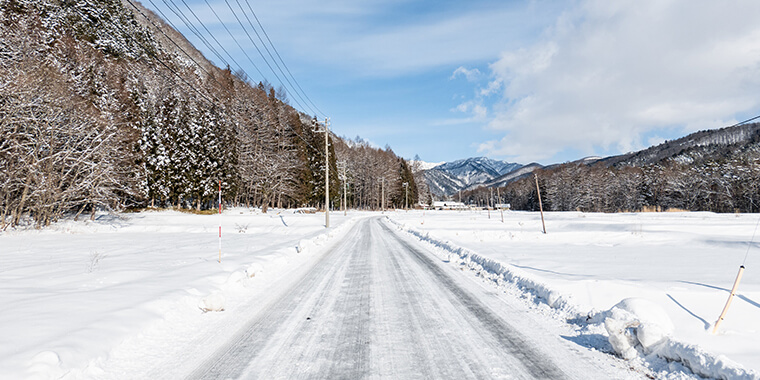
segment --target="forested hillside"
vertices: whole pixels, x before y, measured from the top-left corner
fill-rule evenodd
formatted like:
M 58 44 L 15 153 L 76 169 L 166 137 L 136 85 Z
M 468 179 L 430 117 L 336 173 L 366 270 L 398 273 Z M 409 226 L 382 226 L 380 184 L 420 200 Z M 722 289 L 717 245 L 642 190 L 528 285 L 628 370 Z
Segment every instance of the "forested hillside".
M 66 214 L 145 207 L 173 207 L 205 209 L 214 207 L 220 180 L 226 203 L 266 207 L 324 206 L 324 134 L 314 131 L 315 117 L 291 108 L 283 91 L 228 68 L 219 68 L 210 63 L 180 35 L 134 1 L 110 0 L 0 0 L 0 216 L 1 228 L 28 223 L 44 226 Z M 380 190 L 370 179 L 384 177 L 388 206 L 403 206 L 404 182 L 411 183 L 409 190 L 417 192 L 408 164 L 389 149 L 380 149 L 330 136 L 329 156 L 332 203 L 342 196 L 337 162 L 344 162 L 350 206 L 365 208 L 377 207 Z
M 579 161 L 536 170 L 545 210 L 570 211 L 607 212 L 678 209 L 694 211 L 735 212 L 760 212 L 760 124 L 748 124 L 717 130 L 700 132 L 638 152 L 591 162 Z M 538 200 L 534 176 L 525 177 L 499 188 L 500 202 L 511 203 L 515 210 L 538 210 Z M 474 203 L 487 204 L 491 199 L 491 193 L 496 194 L 495 189 L 481 188 L 465 193 L 462 198 Z

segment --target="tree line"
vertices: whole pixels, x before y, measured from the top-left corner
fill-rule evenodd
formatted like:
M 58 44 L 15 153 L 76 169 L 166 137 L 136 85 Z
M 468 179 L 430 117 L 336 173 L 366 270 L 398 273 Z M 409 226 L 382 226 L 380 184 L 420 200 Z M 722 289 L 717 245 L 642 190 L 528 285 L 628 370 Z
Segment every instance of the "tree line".
M 748 144 L 741 144 L 717 149 L 709 148 L 697 148 L 654 163 L 638 166 L 625 165 L 609 166 L 602 164 L 568 163 L 536 171 L 545 210 L 559 211 L 608 212 L 635 212 L 645 210 L 674 210 L 760 213 L 760 144 L 753 140 Z M 513 209 L 520 210 L 539 211 L 535 179 L 531 174 L 498 189 L 501 199 L 493 199 L 496 203 L 510 203 Z M 467 202 L 484 205 L 492 201 L 491 194 L 498 193 L 493 189 L 480 188 L 464 193 L 463 197 Z M 713 151 L 721 153 L 716 156 Z
M 144 25 L 120 0 L 0 0 L 0 117 L 0 229 L 29 222 L 43 227 L 67 214 L 94 214 L 96 210 L 120 211 L 126 208 L 167 207 L 202 209 L 214 208 L 220 181 L 224 198 L 231 204 L 262 207 L 324 207 L 325 154 L 330 158 L 330 203 L 340 201 L 342 185 L 337 162 L 344 162 L 351 206 L 376 209 L 379 197 L 373 178 L 384 178 L 388 206 L 403 206 L 400 189 L 405 181 L 416 197 L 416 186 L 407 162 L 389 149 L 376 149 L 359 140 L 349 141 L 330 134 L 330 146 L 325 153 L 324 136 L 315 129 L 316 117 L 299 112 L 288 104 L 286 93 L 263 81 L 254 82 L 243 73 L 213 66 L 206 61 L 202 68 L 176 50 L 158 41 L 155 31 Z
M 352 208 L 377 210 L 384 206 L 388 208 L 401 208 L 407 206 L 412 207 L 418 203 L 418 189 L 410 163 L 404 159 L 399 157 L 387 146 L 383 149 L 373 146 L 359 137 L 352 139 L 341 139 L 336 141 L 335 150 L 342 167 L 340 171 L 341 181 L 345 180 L 348 185 L 346 193 L 348 206 Z

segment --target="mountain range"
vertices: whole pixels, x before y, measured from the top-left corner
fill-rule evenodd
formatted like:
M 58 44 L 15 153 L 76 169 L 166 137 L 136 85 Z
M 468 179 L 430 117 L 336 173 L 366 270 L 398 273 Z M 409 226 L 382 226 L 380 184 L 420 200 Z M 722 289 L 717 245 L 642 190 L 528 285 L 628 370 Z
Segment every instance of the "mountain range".
M 672 159 L 682 162 L 690 162 L 697 158 L 726 156 L 729 150 L 745 149 L 749 146 L 760 144 L 760 123 L 751 123 L 711 130 L 699 131 L 675 140 L 665 142 L 639 151 L 606 157 L 587 157 L 573 162 L 578 164 L 612 166 L 641 166 L 660 163 L 665 160 Z M 539 169 L 555 167 L 560 164 L 545 166 L 535 163 L 525 165 L 482 157 L 476 157 L 438 164 L 424 171 L 423 175 L 431 193 L 439 197 L 451 196 L 460 191 L 470 190 L 480 187 L 502 187 Z
M 439 196 L 452 195 L 459 191 L 479 186 L 506 175 L 524 167 L 522 164 L 514 163 L 483 157 L 470 158 L 450 162 L 445 162 L 425 171 L 424 176 L 431 193 Z

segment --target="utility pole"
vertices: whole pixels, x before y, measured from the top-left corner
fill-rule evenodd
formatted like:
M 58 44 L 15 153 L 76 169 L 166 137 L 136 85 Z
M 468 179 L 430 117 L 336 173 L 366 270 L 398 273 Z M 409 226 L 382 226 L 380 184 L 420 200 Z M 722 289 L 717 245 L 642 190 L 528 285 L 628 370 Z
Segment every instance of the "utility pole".
M 385 210 L 385 205 L 384 186 L 384 177 L 380 179 L 381 181 L 381 211 L 384 212 Z
M 489 188 L 489 198 L 487 202 L 488 216 L 489 221 L 490 219 L 490 210 L 493 199 L 493 194 L 492 188 Z
M 218 199 L 219 209 L 219 253 L 218 262 L 221 263 L 222 236 L 221 234 L 222 232 L 222 199 L 221 180 L 219 180 L 219 197 Z
M 543 210 L 541 197 L 539 185 L 537 176 L 534 172 L 534 176 L 536 184 L 538 198 L 541 216 L 543 231 L 544 234 L 546 234 L 546 231 L 544 219 Z
M 502 205 L 499 207 L 501 216 L 501 222 L 504 223 L 503 210 L 503 205 L 501 202 L 499 187 L 497 185 L 497 204 L 498 204 Z
M 408 182 L 404 182 L 402 185 L 404 186 L 405 190 L 405 210 L 408 211 Z
M 326 228 L 330 227 L 329 215 L 330 211 L 329 192 L 329 145 L 328 141 L 329 133 L 329 125 L 330 123 L 329 118 L 325 118 L 325 182 L 325 224 Z
M 329 129 L 330 119 L 325 117 L 324 130 L 316 129 L 315 132 L 325 132 L 325 227 L 328 228 L 330 227 L 329 220 L 329 211 L 330 207 L 329 198 L 329 144 L 328 140 L 329 134 Z M 319 122 L 315 120 L 315 122 L 318 126 Z
M 344 216 L 346 216 L 347 208 L 347 165 L 346 161 L 338 161 L 338 167 L 340 174 L 340 176 L 343 182 L 343 196 L 341 202 L 341 208 L 344 212 Z

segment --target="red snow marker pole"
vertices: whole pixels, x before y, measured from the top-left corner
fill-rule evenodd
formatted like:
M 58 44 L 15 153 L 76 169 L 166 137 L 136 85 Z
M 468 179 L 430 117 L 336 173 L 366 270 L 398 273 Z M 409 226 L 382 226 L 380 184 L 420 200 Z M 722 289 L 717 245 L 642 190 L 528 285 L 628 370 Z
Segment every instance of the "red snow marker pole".
M 221 180 L 219 180 L 219 196 L 218 200 L 219 206 L 219 255 L 218 262 L 221 263 L 221 250 L 222 242 L 221 237 L 222 225 L 222 219 L 221 217 L 222 213 L 221 192 Z

